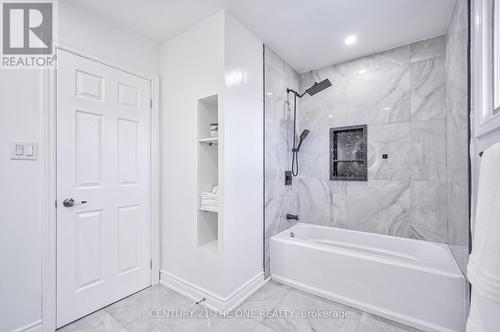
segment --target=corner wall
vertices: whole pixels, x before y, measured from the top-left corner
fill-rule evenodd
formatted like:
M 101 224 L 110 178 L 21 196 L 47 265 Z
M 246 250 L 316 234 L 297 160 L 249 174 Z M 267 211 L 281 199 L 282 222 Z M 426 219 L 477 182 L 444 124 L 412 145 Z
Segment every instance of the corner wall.
M 265 212 L 264 225 L 265 229 L 264 242 L 264 267 L 266 276 L 270 275 L 270 256 L 269 239 L 274 235 L 292 226 L 297 222 L 286 220 L 286 214 L 299 214 L 299 198 L 298 193 L 299 181 L 295 177 L 292 186 L 284 186 L 284 172 L 290 169 L 291 158 L 290 153 L 292 147 L 293 131 L 293 98 L 288 101 L 286 90 L 288 88 L 298 91 L 299 87 L 299 74 L 270 48 L 265 45 L 265 96 L 265 152 L 265 197 L 264 204 Z M 300 104 L 297 103 L 297 110 Z
M 220 250 L 214 253 L 201 250 L 197 247 L 197 231 L 198 197 L 197 178 L 198 174 L 197 109 L 197 99 L 219 94 L 219 107 L 223 107 L 224 74 L 224 14 L 218 13 L 193 28 L 161 46 L 161 74 L 162 80 L 161 95 L 162 103 L 160 116 L 161 166 L 161 215 L 161 270 L 218 294 L 224 294 L 223 284 L 217 282 L 223 267 Z
M 258 284 L 262 279 L 262 117 L 262 42 L 227 12 L 222 11 L 163 45 L 161 49 L 162 103 L 161 128 L 161 266 L 163 283 L 180 291 L 183 286 L 185 294 L 193 298 L 207 297 L 206 305 L 216 308 L 238 302 L 237 298 L 248 290 L 249 285 Z M 198 181 L 198 161 L 197 100 L 218 94 L 218 122 L 219 126 L 218 153 L 219 182 L 218 237 L 215 247 L 208 249 L 197 244 L 197 221 L 199 202 Z

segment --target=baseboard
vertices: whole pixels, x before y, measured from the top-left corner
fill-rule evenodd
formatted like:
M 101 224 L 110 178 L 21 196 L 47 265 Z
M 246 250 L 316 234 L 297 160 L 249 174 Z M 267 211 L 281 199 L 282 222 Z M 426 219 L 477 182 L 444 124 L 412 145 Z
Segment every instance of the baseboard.
M 272 274 L 271 279 L 275 281 L 295 288 L 342 304 L 376 315 L 410 326 L 426 331 L 433 332 L 458 332 L 448 328 L 430 323 L 430 322 L 398 314 L 391 311 L 384 310 L 381 308 L 370 305 L 366 303 L 352 300 L 321 289 L 274 274 Z
M 264 274 L 260 272 L 241 286 L 227 297 L 223 297 L 172 274 L 165 271 L 160 271 L 160 283 L 165 286 L 195 301 L 199 301 L 204 298 L 206 299 L 201 304 L 211 310 L 218 311 L 229 311 L 233 310 L 264 285 L 270 278 L 264 280 Z
M 42 322 L 41 320 L 37 320 L 37 321 L 30 323 L 22 327 L 16 329 L 11 332 L 41 332 L 42 330 Z

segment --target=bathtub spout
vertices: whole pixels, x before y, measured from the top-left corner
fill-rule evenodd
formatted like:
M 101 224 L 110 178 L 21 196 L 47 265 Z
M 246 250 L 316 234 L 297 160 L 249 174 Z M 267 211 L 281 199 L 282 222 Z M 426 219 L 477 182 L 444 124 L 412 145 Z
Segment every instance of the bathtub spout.
M 299 216 L 297 215 L 287 214 L 286 217 L 287 220 L 297 220 L 297 221 L 299 220 Z

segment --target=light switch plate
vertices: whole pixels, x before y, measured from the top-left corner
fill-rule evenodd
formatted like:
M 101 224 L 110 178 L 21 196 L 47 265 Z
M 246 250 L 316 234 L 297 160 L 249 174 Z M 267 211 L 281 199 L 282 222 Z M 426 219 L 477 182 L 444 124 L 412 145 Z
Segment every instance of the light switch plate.
M 38 144 L 31 142 L 26 142 L 12 141 L 11 144 L 11 160 L 38 160 Z

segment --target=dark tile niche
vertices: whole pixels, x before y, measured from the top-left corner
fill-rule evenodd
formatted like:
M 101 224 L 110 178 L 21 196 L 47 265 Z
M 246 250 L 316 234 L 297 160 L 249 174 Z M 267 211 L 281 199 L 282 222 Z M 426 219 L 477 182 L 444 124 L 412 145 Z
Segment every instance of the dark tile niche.
M 356 126 L 339 127 L 330 129 L 330 180 L 335 181 L 367 181 L 367 125 L 358 125 Z

